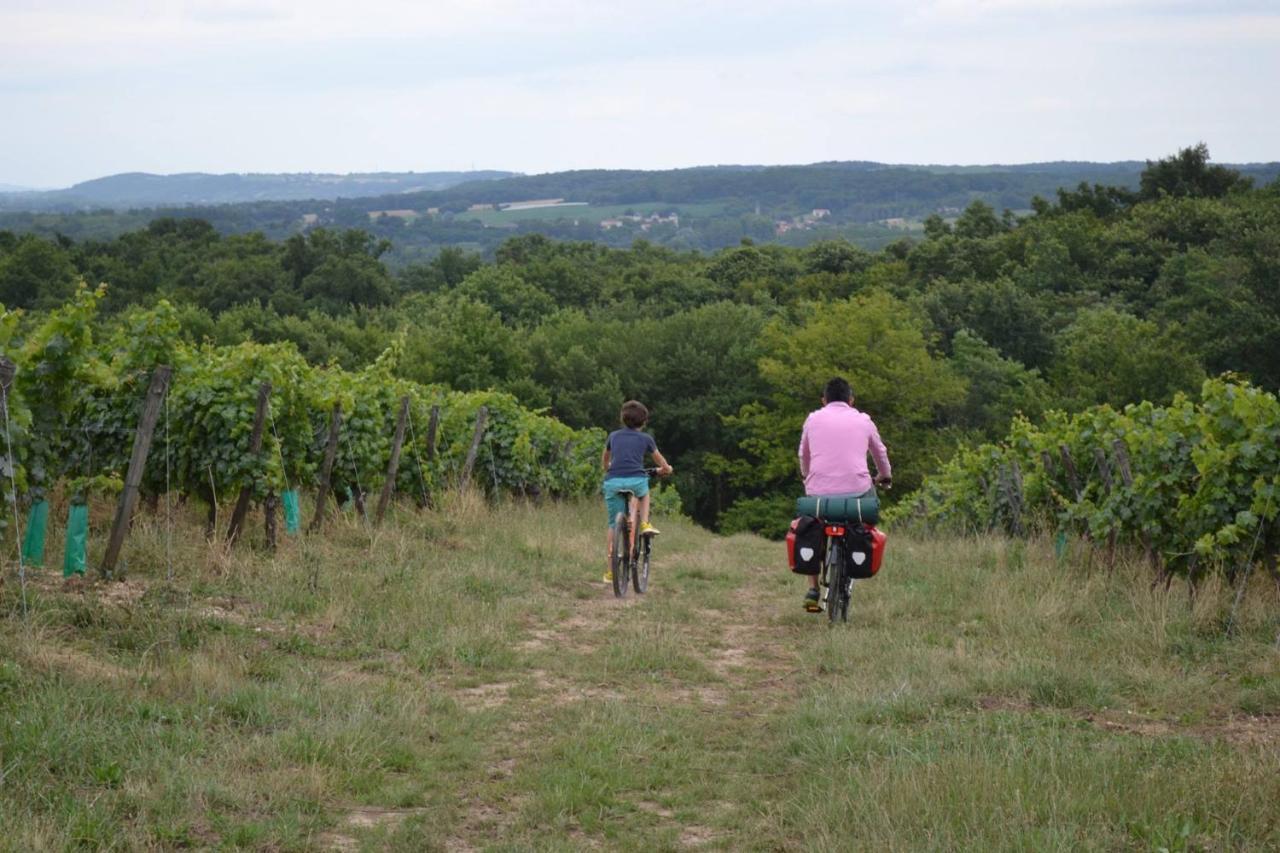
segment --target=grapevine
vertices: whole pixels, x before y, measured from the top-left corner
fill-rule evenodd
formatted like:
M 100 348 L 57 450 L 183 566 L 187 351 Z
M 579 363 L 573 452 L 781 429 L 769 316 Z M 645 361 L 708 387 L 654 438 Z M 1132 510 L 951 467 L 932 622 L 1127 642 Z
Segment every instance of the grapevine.
M 497 392 L 464 393 L 398 378 L 395 371 L 402 347 L 397 341 L 373 364 L 359 372 L 309 364 L 290 343 L 223 346 L 189 344 L 180 340 L 175 312 L 168 302 L 130 313 L 109 330 L 97 323 L 97 306 L 105 290 L 80 287 L 72 301 L 22 333 L 22 316 L 0 309 L 0 354 L 16 363 L 16 377 L 9 399 L 13 457 L 4 459 L 6 499 L 12 499 L 9 470 L 20 502 L 35 503 L 60 482 L 80 500 L 89 493 L 118 490 L 128 463 L 141 406 L 152 371 L 161 363 L 174 367 L 167 404 L 171 427 L 155 439 L 142 483 L 143 494 L 159 496 L 169 485 L 178 492 L 225 504 L 246 487 L 259 502 L 272 492 L 316 487 L 333 405 L 342 408 L 341 439 L 330 483 L 341 498 L 362 488 L 366 494 L 382 487 L 391 453 L 392 434 L 402 398 L 408 397 L 415 430 L 406 440 L 395 485 L 402 494 L 423 498 L 457 481 L 481 406 L 489 413 L 472 482 L 489 492 L 572 496 L 590 493 L 599 474 L 593 460 L 604 438 L 598 430 L 574 430 L 548 416 L 523 408 L 513 396 Z M 248 452 L 258 393 L 264 382 L 270 384 L 269 422 L 259 454 Z M 427 425 L 434 407 L 441 413 L 435 447 L 428 447 Z
M 1197 401 L 1182 394 L 1166 407 L 1143 402 L 1118 411 L 1103 405 L 1074 414 L 1050 413 L 1038 427 L 1023 419 L 1016 420 L 1004 442 L 963 449 L 906 504 L 919 520 L 937 527 L 972 532 L 998 527 L 1011 528 L 1006 490 L 992 487 L 1013 466 L 1025 473 L 1021 506 L 1033 528 L 1083 532 L 1093 540 L 1126 543 L 1151 549 L 1162 570 L 1187 573 L 1215 567 L 1231 571 L 1275 553 L 1280 543 L 1280 402 L 1275 395 L 1241 380 L 1227 377 L 1206 380 Z M 1080 469 L 1073 485 L 1066 461 Z M 1123 482 L 1126 465 L 1131 481 Z

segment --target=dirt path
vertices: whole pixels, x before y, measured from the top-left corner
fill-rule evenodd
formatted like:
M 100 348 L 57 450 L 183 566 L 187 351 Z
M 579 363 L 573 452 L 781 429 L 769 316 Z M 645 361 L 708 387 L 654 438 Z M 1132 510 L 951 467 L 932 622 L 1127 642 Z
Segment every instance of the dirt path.
M 524 795 L 513 794 L 512 775 L 537 759 L 540 736 L 557 713 L 602 703 L 643 704 L 666 712 L 733 717 L 738 730 L 749 732 L 796 696 L 800 681 L 799 630 L 781 617 L 776 566 L 746 565 L 735 568 L 735 584 L 718 595 L 700 594 L 674 578 L 681 571 L 698 575 L 710 558 L 695 555 L 665 567 L 666 577 L 656 575 L 649 595 L 618 600 L 602 582 L 591 599 L 575 600 L 561 619 L 529 625 L 517 648 L 531 659 L 531 667 L 515 679 L 462 688 L 454 692 L 460 702 L 477 711 L 506 712 L 510 736 L 496 743 L 482 776 L 463 797 L 463 814 L 445 846 L 450 851 L 476 850 L 499 841 L 518 818 Z M 678 646 L 695 662 L 649 678 L 599 678 L 591 661 L 622 619 L 640 633 L 658 626 L 674 632 Z M 723 829 L 679 819 L 674 809 L 662 803 L 664 792 L 658 789 L 632 801 L 633 808 L 670 829 L 676 848 L 722 847 L 728 840 Z M 614 846 L 607 840 L 569 828 L 573 844 L 585 848 Z M 747 751 L 753 738 L 742 736 L 740 748 Z M 678 606 L 686 597 L 691 607 Z

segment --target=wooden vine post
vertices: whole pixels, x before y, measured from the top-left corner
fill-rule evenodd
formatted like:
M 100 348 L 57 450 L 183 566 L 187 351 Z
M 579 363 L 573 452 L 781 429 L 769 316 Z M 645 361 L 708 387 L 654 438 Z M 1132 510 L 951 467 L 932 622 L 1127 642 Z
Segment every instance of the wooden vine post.
M 1112 493 L 1113 485 L 1110 466 L 1103 448 L 1094 448 L 1095 464 L 1103 484 L 1105 492 L 1109 497 Z M 1107 538 L 1107 566 L 1109 570 L 1114 568 L 1116 541 L 1116 532 L 1113 524 Z
M 8 396 L 13 381 L 16 374 L 16 366 L 14 362 L 7 357 L 0 356 L 0 400 L 3 404 L 7 413 L 8 407 Z
M 375 524 L 381 525 L 395 487 L 396 480 L 405 433 L 410 404 L 410 397 L 406 395 L 402 399 L 391 449 L 391 453 L 385 479 L 376 512 Z
M 330 495 L 332 470 L 335 462 L 342 419 L 341 403 L 335 402 L 332 409 L 326 446 L 317 493 L 315 514 L 309 528 L 312 532 L 318 530 L 323 524 Z
M 480 444 L 483 437 L 488 415 L 487 406 L 481 406 L 477 413 L 475 431 L 466 457 L 461 475 L 460 487 L 464 490 L 468 487 Z
M 277 509 L 278 499 L 273 489 L 267 493 L 264 502 L 264 529 L 267 547 L 271 551 L 275 551 L 277 547 Z
M 432 405 L 426 437 L 426 462 L 429 466 L 434 460 L 436 453 L 437 436 L 440 418 L 440 405 Z M 424 506 L 429 507 L 434 506 L 434 498 L 429 486 L 426 485 L 424 476 L 423 493 Z M 419 467 L 422 464 L 420 460 Z
M 259 390 L 250 442 L 249 455 L 256 458 L 261 452 L 263 437 L 271 386 L 270 382 L 264 382 Z M 240 535 L 254 490 L 251 483 L 242 487 L 229 524 L 226 540 L 228 545 L 234 544 Z
M 437 435 L 440 417 L 440 407 L 437 405 L 433 405 L 431 410 L 426 442 L 427 446 L 427 463 L 433 462 L 436 453 Z
M 162 365 L 157 367 L 153 374 L 143 405 L 142 413 L 134 438 L 133 446 L 124 484 L 100 569 L 102 578 L 114 577 L 117 562 L 130 526 L 132 514 L 136 506 L 155 427 L 171 380 L 172 367 Z
M 1076 467 L 1067 445 L 1064 443 L 1059 445 L 1060 456 L 1062 461 L 1068 484 L 1077 503 L 1083 499 L 1083 492 Z M 1083 528 L 1083 532 L 1086 540 L 1092 542 L 1091 532 L 1086 521 Z

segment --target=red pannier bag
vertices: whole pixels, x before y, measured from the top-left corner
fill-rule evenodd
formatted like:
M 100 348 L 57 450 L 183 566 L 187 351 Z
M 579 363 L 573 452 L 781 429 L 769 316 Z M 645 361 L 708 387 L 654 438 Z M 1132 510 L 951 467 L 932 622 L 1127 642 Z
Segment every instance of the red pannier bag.
M 788 565 L 792 572 L 805 575 L 816 575 L 820 573 L 825 534 L 821 523 L 813 516 L 799 516 L 792 521 L 786 537 Z
M 848 576 L 855 579 L 867 579 L 876 575 L 880 569 L 886 538 L 884 534 L 872 525 L 854 525 L 845 529 L 844 540 L 847 563 Z
M 887 536 L 875 526 L 867 525 L 872 537 L 872 550 L 871 573 L 874 576 L 880 569 L 884 553 Z

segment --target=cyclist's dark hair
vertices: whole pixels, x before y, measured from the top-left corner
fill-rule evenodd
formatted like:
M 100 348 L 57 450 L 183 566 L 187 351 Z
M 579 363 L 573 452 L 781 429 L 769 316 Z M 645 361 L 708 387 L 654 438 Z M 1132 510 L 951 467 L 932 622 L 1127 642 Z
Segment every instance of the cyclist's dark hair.
M 824 398 L 828 403 L 835 402 L 840 402 L 851 403 L 853 396 L 852 389 L 848 381 L 841 377 L 834 377 L 827 382 L 824 391 Z
M 620 416 L 621 422 L 626 426 L 637 430 L 646 424 L 649 417 L 649 413 L 646 407 L 638 401 L 631 400 L 624 403 L 621 409 Z

